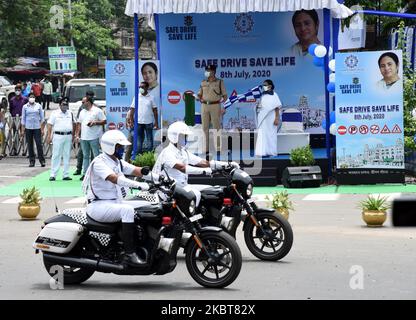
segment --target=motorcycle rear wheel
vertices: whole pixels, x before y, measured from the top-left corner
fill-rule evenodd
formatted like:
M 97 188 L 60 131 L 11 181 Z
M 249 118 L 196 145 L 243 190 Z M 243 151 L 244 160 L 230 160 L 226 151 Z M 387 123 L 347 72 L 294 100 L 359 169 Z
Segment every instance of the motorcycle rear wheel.
M 63 284 L 66 285 L 80 284 L 86 281 L 94 274 L 94 270 L 76 267 L 72 267 L 68 266 L 59 265 L 63 270 Z M 47 258 L 43 257 L 43 262 L 47 272 L 52 277 L 56 276 L 56 273 L 51 272 L 51 268 L 58 264 L 50 262 Z
M 193 239 L 190 239 L 186 248 L 186 265 L 189 273 L 196 282 L 205 287 L 212 288 L 224 288 L 231 284 L 238 276 L 240 272 L 242 264 L 242 257 L 240 249 L 233 237 L 223 231 L 219 232 L 209 231 L 200 235 L 201 240 L 214 259 L 209 259 L 207 254 L 197 244 Z

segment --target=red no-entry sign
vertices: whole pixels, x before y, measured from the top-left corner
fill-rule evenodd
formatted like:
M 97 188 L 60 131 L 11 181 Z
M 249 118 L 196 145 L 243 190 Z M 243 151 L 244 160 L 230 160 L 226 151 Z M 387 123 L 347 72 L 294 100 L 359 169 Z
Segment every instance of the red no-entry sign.
M 168 99 L 169 103 L 174 104 L 178 104 L 181 100 L 181 94 L 177 91 L 170 91 L 168 95 Z
M 345 135 L 347 132 L 347 128 L 344 126 L 340 126 L 338 129 L 338 133 L 341 135 Z

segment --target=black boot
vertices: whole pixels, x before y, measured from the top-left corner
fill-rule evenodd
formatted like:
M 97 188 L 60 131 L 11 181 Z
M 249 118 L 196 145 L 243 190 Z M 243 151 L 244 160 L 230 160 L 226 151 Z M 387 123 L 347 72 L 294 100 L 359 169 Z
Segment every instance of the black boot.
M 135 223 L 122 223 L 122 238 L 124 245 L 125 250 L 124 261 L 129 265 L 134 267 L 137 266 L 143 266 L 147 262 L 139 257 L 136 252 L 136 227 Z

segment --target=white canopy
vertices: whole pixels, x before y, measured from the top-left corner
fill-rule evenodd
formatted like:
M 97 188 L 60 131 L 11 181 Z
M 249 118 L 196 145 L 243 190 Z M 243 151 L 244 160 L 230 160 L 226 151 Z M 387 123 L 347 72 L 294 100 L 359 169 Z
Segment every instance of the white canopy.
M 295 11 L 303 9 L 307 10 L 314 9 L 330 9 L 334 18 L 346 18 L 354 14 L 350 9 L 343 5 L 339 4 L 337 0 L 128 0 L 125 10 L 125 14 L 131 16 L 135 14 L 153 14 L 176 13 L 180 14 L 193 13 L 235 13 L 258 12 L 280 12 Z

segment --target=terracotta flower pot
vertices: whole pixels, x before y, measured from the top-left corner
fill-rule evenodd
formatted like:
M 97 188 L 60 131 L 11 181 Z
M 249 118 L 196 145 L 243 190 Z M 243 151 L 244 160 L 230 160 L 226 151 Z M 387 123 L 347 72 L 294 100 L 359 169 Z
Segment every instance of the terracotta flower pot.
M 34 219 L 37 217 L 40 212 L 40 205 L 25 205 L 19 204 L 18 208 L 18 212 L 22 219 Z
M 367 225 L 369 227 L 382 227 L 387 218 L 387 213 L 384 211 L 363 211 L 362 213 L 362 217 L 364 221 Z

